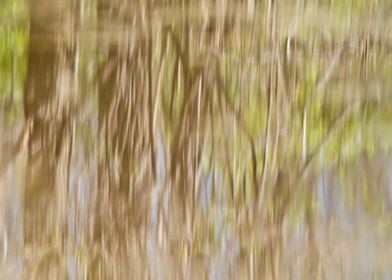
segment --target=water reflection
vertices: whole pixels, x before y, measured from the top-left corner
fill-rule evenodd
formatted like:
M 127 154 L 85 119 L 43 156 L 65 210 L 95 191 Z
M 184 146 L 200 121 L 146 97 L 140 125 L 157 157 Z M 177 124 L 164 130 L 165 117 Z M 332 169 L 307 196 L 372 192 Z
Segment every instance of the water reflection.
M 331 279 L 386 278 L 391 276 L 392 259 L 391 232 L 392 182 L 389 77 L 392 72 L 389 16 L 381 16 L 392 9 L 385 1 L 359 1 L 341 5 L 330 1 L 250 1 L 204 1 L 185 4 L 180 1 L 59 1 L 32 0 L 16 3 L 8 0 L 0 12 L 8 15 L 0 34 L 1 73 L 14 73 L 0 78 L 0 278 L 67 279 L 292 279 L 314 278 Z M 378 16 L 373 22 L 360 21 Z M 349 10 L 349 21 L 344 15 Z

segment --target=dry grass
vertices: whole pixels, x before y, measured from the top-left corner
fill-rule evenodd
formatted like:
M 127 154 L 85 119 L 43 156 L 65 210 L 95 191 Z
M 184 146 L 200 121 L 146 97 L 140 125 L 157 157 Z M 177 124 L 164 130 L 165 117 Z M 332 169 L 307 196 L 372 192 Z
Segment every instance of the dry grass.
M 53 1 L 31 13 L 27 76 L 23 103 L 12 105 L 24 107 L 25 124 L 13 153 L 0 153 L 0 184 L 5 202 L 0 210 L 0 236 L 3 261 L 0 269 L 5 278 L 11 270 L 21 272 L 26 279 L 349 279 L 361 277 L 379 279 L 391 273 L 392 257 L 387 248 L 391 231 L 389 161 L 370 158 L 376 148 L 387 155 L 391 140 L 381 148 L 372 129 L 379 115 L 388 115 L 391 45 L 389 18 L 381 15 L 391 10 L 386 1 L 351 1 L 346 7 L 331 1 L 195 1 L 81 1 L 66 2 Z M 1 139 L 2 151 L 11 147 L 4 135 Z M 376 21 L 358 24 L 362 18 L 376 16 Z M 338 15 L 347 9 L 351 20 Z M 2 127 L 2 135 L 15 134 Z M 51 17 L 55 9 L 62 17 Z M 372 172 L 385 167 L 385 173 Z M 12 185 L 18 185 L 18 193 L 12 190 Z M 14 238 L 13 230 L 23 237 Z M 43 4 L 33 0 L 31 6 Z M 367 165 L 362 170 L 356 163 Z

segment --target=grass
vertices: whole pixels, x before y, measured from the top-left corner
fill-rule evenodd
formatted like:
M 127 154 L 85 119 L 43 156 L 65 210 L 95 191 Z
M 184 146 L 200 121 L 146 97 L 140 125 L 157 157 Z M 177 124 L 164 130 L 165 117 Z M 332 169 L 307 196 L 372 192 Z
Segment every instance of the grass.
M 376 227 L 380 224 L 389 225 L 390 215 L 387 205 L 388 185 L 388 163 L 371 155 L 379 153 L 388 158 L 391 142 L 388 133 L 375 132 L 375 120 L 386 119 L 390 116 L 387 75 L 390 71 L 391 39 L 386 35 L 391 27 L 386 16 L 379 16 L 373 21 L 365 21 L 392 11 L 387 1 L 250 1 L 246 3 L 195 1 L 126 2 L 97 0 L 71 3 L 61 7 L 62 19 L 44 20 L 59 3 L 53 2 L 37 14 L 31 13 L 30 42 L 19 41 L 20 49 L 28 48 L 26 79 L 16 79 L 25 89 L 23 100 L 16 99 L 11 105 L 21 110 L 15 118 L 26 122 L 15 152 L 7 158 L 1 153 L 0 170 L 9 170 L 26 181 L 18 184 L 21 218 L 23 241 L 10 239 L 3 267 L 10 267 L 17 258 L 25 261 L 23 273 L 26 278 L 127 279 L 131 275 L 136 279 L 202 279 L 207 278 L 228 279 L 336 279 L 357 278 L 358 270 L 375 279 L 388 275 L 392 257 L 387 253 L 389 226 Z M 4 227 L 11 236 L 11 222 L 7 220 L 13 202 L 8 206 L 4 206 Z M 10 185 L 1 172 L 0 186 L 9 191 Z M 372 164 L 386 170 L 384 174 L 372 173 Z M 23 168 L 15 164 L 19 154 L 24 156 Z M 13 131 L 2 127 L 2 135 L 15 135 Z M 7 149 L 11 146 L 3 137 L 0 144 Z M 363 171 L 357 164 L 367 164 Z M 382 144 L 375 138 L 384 136 Z M 7 48 L 0 55 L 7 57 Z M 364 265 L 367 256 L 372 260 Z M 254 4 L 253 14 L 248 8 Z M 2 117 L 8 111 L 1 109 Z

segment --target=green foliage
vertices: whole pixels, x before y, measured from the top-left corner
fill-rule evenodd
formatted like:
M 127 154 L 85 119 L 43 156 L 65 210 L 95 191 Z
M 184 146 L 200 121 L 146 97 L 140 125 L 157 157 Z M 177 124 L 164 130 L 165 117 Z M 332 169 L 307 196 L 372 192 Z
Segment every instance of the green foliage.
M 26 54 L 28 45 L 27 32 L 28 30 L 26 22 L 27 14 L 27 6 L 25 1 L 20 1 L 4 0 L 0 6 L 0 87 L 0 99 L 4 100 L 12 94 L 14 98 L 19 99 L 22 97 L 26 70 Z
M 4 0 L 1 2 L 0 9 L 0 26 L 4 27 L 5 26 L 13 26 L 13 27 L 22 25 L 26 25 L 27 21 L 27 15 L 28 11 L 27 6 L 27 0 Z
M 27 67 L 28 27 L 26 23 L 27 16 L 26 1 L 14 1 L 6 0 L 1 2 L 0 9 L 0 106 L 4 106 L 4 112 L 2 112 L 4 119 L 4 124 L 7 129 L 12 129 L 16 120 L 19 120 L 23 109 L 22 104 L 24 89 L 24 85 Z

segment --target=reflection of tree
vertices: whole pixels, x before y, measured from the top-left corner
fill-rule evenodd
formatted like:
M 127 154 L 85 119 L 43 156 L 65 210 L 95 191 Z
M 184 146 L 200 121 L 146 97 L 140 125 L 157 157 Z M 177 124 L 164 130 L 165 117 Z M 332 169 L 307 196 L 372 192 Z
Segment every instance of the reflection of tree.
M 58 261 L 53 247 L 62 246 L 63 234 L 65 228 L 66 202 L 68 183 L 68 173 L 71 148 L 71 107 L 72 97 L 75 92 L 75 48 L 72 31 L 74 20 L 74 7 L 75 1 L 46 1 L 32 0 L 31 5 L 30 42 L 28 56 L 28 69 L 26 87 L 24 99 L 24 108 L 26 120 L 29 125 L 29 131 L 27 169 L 25 193 L 24 227 L 25 245 L 26 249 L 39 254 L 40 261 L 33 259 L 33 263 L 43 269 L 55 269 L 53 262 Z M 44 257 L 47 252 L 48 258 Z

